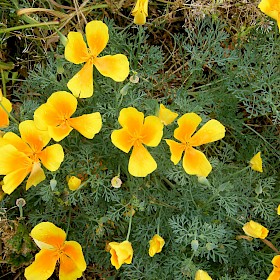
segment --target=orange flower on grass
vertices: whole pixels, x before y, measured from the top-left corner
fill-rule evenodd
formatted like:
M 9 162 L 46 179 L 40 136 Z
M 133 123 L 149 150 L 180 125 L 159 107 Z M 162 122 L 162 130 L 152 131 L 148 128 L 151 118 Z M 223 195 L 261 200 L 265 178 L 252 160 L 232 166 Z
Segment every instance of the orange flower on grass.
M 125 80 L 129 73 L 129 63 L 127 58 L 124 54 L 108 55 L 99 58 L 98 56 L 107 45 L 109 38 L 108 26 L 101 21 L 95 20 L 88 23 L 85 29 L 86 37 L 89 48 L 88 48 L 80 32 L 70 32 L 68 35 L 68 42 L 65 48 L 65 58 L 72 63 L 77 64 L 86 63 L 83 67 L 67 84 L 67 86 L 75 97 L 86 98 L 93 96 L 93 64 L 103 76 L 112 78 L 115 82 L 121 82 Z
M 22 183 L 25 178 L 29 175 L 26 185 L 26 191 L 33 185 L 35 186 L 45 179 L 45 175 L 43 170 L 41 167 L 41 162 L 49 171 L 56 171 L 59 167 L 64 158 L 64 153 L 61 145 L 55 144 L 44 148 L 49 142 L 51 139 L 47 132 L 43 132 L 37 129 L 33 121 L 29 120 L 20 123 L 19 126 L 21 137 L 11 132 L 7 132 L 3 137 L 5 143 L 0 146 L 0 175 L 5 175 L 3 180 L 4 184 L 2 188 L 4 192 L 10 194 Z
M 160 110 L 159 108 L 158 116 L 164 125 L 168 125 L 172 123 L 178 116 L 178 114 L 168 109 L 162 104 L 160 104 Z
M 34 227 L 30 234 L 34 241 L 41 250 L 35 257 L 35 261 L 25 269 L 25 276 L 27 280 L 38 280 L 36 279 L 44 280 L 48 279 L 53 274 L 57 262 L 59 262 L 59 280 L 73 280 L 82 276 L 82 272 L 86 269 L 86 263 L 83 254 L 81 245 L 75 241 L 66 241 L 66 233 L 60 228 L 49 222 L 42 222 Z
M 167 139 L 165 141 L 169 146 L 171 154 L 171 161 L 176 165 L 180 160 L 184 151 L 183 162 L 183 167 L 186 172 L 191 175 L 195 175 L 207 177 L 213 168 L 203 153 L 193 148 L 204 144 L 213 142 L 222 139 L 225 135 L 225 128 L 219 121 L 215 120 L 210 120 L 205 124 L 194 134 L 195 131 L 202 120 L 197 114 L 193 113 L 187 113 L 178 119 L 178 125 L 179 127 L 175 129 L 174 133 L 174 137 L 182 143 Z
M 195 275 L 195 280 L 212 280 L 212 279 L 207 272 L 202 270 L 198 270 Z
M 164 239 L 159 235 L 157 234 L 155 234 L 151 240 L 149 242 L 150 245 L 149 250 L 149 256 L 152 257 L 157 253 L 159 253 L 161 252 L 163 247 L 165 243 Z
M 280 31 L 280 1 L 278 0 L 262 0 L 258 6 L 261 11 L 272 18 L 276 20 Z
M 134 23 L 138 25 L 142 25 L 146 23 L 146 18 L 148 15 L 148 0 L 137 0 L 136 4 L 134 8 L 131 13 L 134 18 Z
M 269 230 L 260 224 L 252 220 L 248 222 L 242 228 L 246 235 L 256 238 L 265 239 L 267 236 L 269 232 Z
M 0 128 L 3 128 L 8 126 L 9 124 L 9 114 L 7 113 L 10 113 L 12 109 L 12 105 L 10 101 L 2 95 L 2 91 L 0 88 Z
M 126 240 L 120 243 L 118 242 L 110 242 L 109 245 L 111 256 L 111 264 L 118 270 L 121 266 L 121 265 L 125 263 L 127 264 L 131 264 L 133 256 L 133 249 L 131 243 L 128 241 Z
M 35 110 L 34 115 L 34 121 L 39 130 L 48 131 L 50 137 L 56 141 L 60 141 L 66 137 L 74 128 L 85 137 L 91 140 L 100 130 L 102 125 L 102 121 L 101 116 L 99 112 L 89 114 L 85 114 L 81 116 L 72 118 L 70 117 L 75 113 L 77 106 L 77 99 L 71 94 L 67 92 L 63 91 L 53 93 L 48 99 L 47 102 Z
M 122 127 L 122 128 L 118 130 L 114 130 L 111 135 L 111 139 L 113 144 L 118 148 L 126 153 L 128 153 L 132 147 L 132 153 L 129 160 L 128 169 L 129 173 L 134 176 L 139 177 L 144 177 L 153 172 L 157 168 L 157 164 L 151 155 L 144 146 L 143 144 L 148 146 L 155 147 L 159 144 L 163 134 L 163 125 L 158 117 L 154 116 L 149 116 L 144 119 L 144 114 L 133 107 L 121 109 L 118 120 Z
M 258 152 L 250 161 L 250 165 L 251 167 L 254 171 L 263 172 L 262 163 L 261 152 Z
M 269 280 L 279 280 L 280 278 L 280 256 L 278 255 L 276 256 L 272 259 L 273 269 L 268 278 L 266 279 Z

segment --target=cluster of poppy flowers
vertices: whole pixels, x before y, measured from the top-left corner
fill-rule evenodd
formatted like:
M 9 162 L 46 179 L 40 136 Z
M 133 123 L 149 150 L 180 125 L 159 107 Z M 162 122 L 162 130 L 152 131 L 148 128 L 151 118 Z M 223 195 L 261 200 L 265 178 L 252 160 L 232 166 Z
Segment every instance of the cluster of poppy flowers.
M 81 70 L 70 79 L 66 86 L 72 93 L 61 91 L 53 93 L 34 113 L 34 120 L 23 121 L 19 125 L 20 137 L 12 132 L 5 133 L 0 139 L 0 175 L 4 175 L 2 190 L 9 195 L 22 183 L 27 176 L 26 189 L 37 185 L 45 179 L 45 175 L 41 165 L 51 171 L 58 170 L 64 158 L 64 152 L 60 143 L 47 146 L 51 139 L 58 142 L 67 137 L 74 128 L 85 137 L 91 140 L 102 128 L 102 119 L 100 113 L 96 112 L 76 117 L 72 117 L 77 107 L 77 98 L 90 98 L 93 94 L 93 65 L 103 76 L 112 78 L 115 82 L 123 82 L 129 74 L 129 63 L 127 57 L 122 54 L 99 56 L 106 46 L 109 39 L 108 27 L 103 22 L 95 20 L 88 23 L 85 29 L 87 45 L 80 32 L 70 32 L 65 50 L 65 58 L 75 64 L 85 63 Z M 132 149 L 127 171 L 132 175 L 138 177 L 144 177 L 151 173 L 157 168 L 157 164 L 145 146 L 152 147 L 158 146 L 162 138 L 164 125 L 170 125 L 179 115 L 171 111 L 161 104 L 158 115 L 144 117 L 143 113 L 132 107 L 122 109 L 118 118 L 121 128 L 112 132 L 111 141 L 118 148 L 127 154 Z M 75 241 L 66 241 L 66 232 L 49 222 L 42 222 L 33 228 L 30 235 L 41 250 L 36 256 L 34 262 L 25 269 L 25 277 L 29 279 L 48 279 L 52 274 L 58 261 L 60 265 L 59 279 L 75 279 L 81 277 L 86 265 L 80 244 Z M 177 141 L 170 139 L 165 140 L 170 149 L 171 160 L 176 166 L 183 156 L 183 167 L 187 174 L 207 177 L 212 169 L 211 165 L 204 154 L 195 147 L 222 139 L 225 134 L 225 128 L 218 120 L 209 120 L 195 133 L 202 120 L 196 113 L 186 113 L 177 120 L 178 126 L 174 131 L 174 137 Z M 118 270 L 124 263 L 128 264 L 132 263 L 133 251 L 130 241 L 126 240 L 120 243 L 116 242 L 109 242 L 109 250 L 111 254 L 111 263 Z M 280 30 L 280 5 L 278 0 L 262 0 L 258 7 L 265 13 L 276 20 Z M 135 23 L 140 25 L 145 24 L 148 13 L 148 0 L 138 0 L 132 12 Z M 253 220 L 242 227 L 246 234 L 253 237 L 263 239 L 268 235 L 268 230 Z M 0 89 L 0 128 L 9 126 L 9 115 L 12 109 L 10 101 L 2 95 Z M 161 251 L 165 243 L 164 239 L 157 234 L 150 240 L 149 255 L 152 257 Z M 268 279 L 272 280 L 280 278 L 280 256 L 275 256 L 272 261 L 274 267 Z M 262 173 L 262 162 L 259 151 L 250 161 L 251 168 Z M 79 178 L 73 176 L 68 179 L 68 185 L 71 190 L 76 190 L 82 182 Z M 197 270 L 194 280 L 207 280 L 212 279 L 204 270 Z

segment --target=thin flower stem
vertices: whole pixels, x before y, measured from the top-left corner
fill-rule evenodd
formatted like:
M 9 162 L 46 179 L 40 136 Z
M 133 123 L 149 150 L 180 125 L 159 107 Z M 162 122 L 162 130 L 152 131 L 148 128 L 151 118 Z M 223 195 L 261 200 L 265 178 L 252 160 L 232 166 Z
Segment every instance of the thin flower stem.
M 263 242 L 268 246 L 279 255 L 280 255 L 280 253 L 276 247 L 269 241 L 266 239 L 261 239 L 262 241 Z
M 3 94 L 5 98 L 6 96 L 6 84 L 5 77 L 3 69 L 1 69 L 1 76 L 2 82 Z
M 129 226 L 127 235 L 126 239 L 128 242 L 130 234 L 131 230 L 132 223 L 133 209 L 132 204 L 131 207 L 131 211 L 130 215 Z
M 245 224 L 240 221 L 232 217 L 228 216 L 227 217 L 229 218 L 241 225 L 244 226 L 244 225 Z
M 160 224 L 161 212 L 162 208 L 160 208 L 158 219 L 157 228 L 157 234 L 160 235 L 159 232 Z
M 71 218 L 72 210 L 71 206 L 69 209 L 68 220 L 67 228 L 66 232 L 66 236 L 67 236 L 69 231 Z
M 57 21 L 50 21 L 52 22 L 48 22 L 32 24 L 23 25 L 7 28 L 1 28 L 0 30 L 0 34 L 5 33 L 6 33 L 18 30 L 30 28 L 35 27 L 44 27 L 44 26 L 48 27 L 50 25 L 57 25 L 60 23 Z

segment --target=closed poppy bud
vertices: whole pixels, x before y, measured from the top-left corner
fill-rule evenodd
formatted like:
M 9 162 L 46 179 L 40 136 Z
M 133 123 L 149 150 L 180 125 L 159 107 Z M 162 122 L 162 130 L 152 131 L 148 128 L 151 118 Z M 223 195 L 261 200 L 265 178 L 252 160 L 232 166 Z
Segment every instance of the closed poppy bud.
M 78 189 L 81 184 L 81 180 L 78 178 L 74 176 L 71 176 L 68 182 L 68 186 L 70 190 L 74 191 Z
M 256 238 L 264 239 L 267 237 L 269 230 L 260 224 L 251 220 L 242 227 L 244 228 L 242 228 L 246 235 Z
M 198 270 L 195 275 L 195 280 L 212 280 L 212 279 L 207 272 L 206 272 L 202 270 Z
M 280 215 L 280 203 L 277 208 L 277 214 Z
M 250 165 L 251 167 L 254 171 L 263 172 L 262 165 L 262 163 L 261 152 L 258 152 L 250 161 Z
M 160 236 L 157 234 L 155 234 L 151 240 L 149 242 L 150 246 L 149 251 L 149 256 L 152 257 L 157 253 L 159 253 L 161 252 L 163 247 L 165 243 L 164 239 Z
M 118 270 L 121 266 L 121 265 L 125 263 L 127 264 L 131 264 L 133 255 L 133 251 L 131 243 L 128 241 L 126 240 L 120 243 L 118 242 L 111 242 L 109 243 L 111 256 L 111 264 Z
M 131 13 L 134 18 L 134 23 L 138 25 L 142 25 L 146 23 L 146 18 L 148 15 L 148 0 L 137 0 L 134 8 Z

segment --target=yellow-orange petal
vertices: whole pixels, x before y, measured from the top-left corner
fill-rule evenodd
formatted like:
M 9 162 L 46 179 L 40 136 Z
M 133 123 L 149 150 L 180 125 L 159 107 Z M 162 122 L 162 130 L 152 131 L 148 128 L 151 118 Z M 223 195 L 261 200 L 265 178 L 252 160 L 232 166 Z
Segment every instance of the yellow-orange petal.
M 74 96 L 78 98 L 88 98 L 92 96 L 93 94 L 93 66 L 91 61 L 88 61 L 77 74 L 76 74 L 68 81 L 67 86 Z
M 280 271 L 280 255 L 276 255 L 278 256 L 274 256 L 272 260 L 273 261 L 271 261 L 274 266 L 274 269 L 278 271 Z
M 12 109 L 12 105 L 10 101 L 7 98 L 3 97 L 2 98 L 0 101 L 0 128 L 3 128 L 8 126 L 9 124 L 9 114 L 8 116 L 7 112 L 10 113 Z M 5 109 L 2 108 L 4 107 Z
M 20 130 L 21 137 L 24 142 L 28 143 L 31 148 L 33 152 L 40 152 L 43 148 L 45 146 L 48 144 L 51 138 L 48 132 L 37 129 L 33 120 L 28 120 L 21 122 L 19 125 L 19 132 Z
M 89 59 L 90 55 L 88 52 L 86 44 L 84 41 L 82 34 L 79 32 L 69 32 L 68 36 L 68 40 L 65 49 L 65 59 L 73 63 L 78 64 L 85 62 Z
M 25 142 L 19 136 L 12 132 L 7 132 L 3 137 L 4 140 L 6 144 L 10 144 L 14 146 L 17 150 L 26 154 L 26 155 L 30 155 L 32 152 L 32 151 L 29 145 Z
M 130 242 L 126 240 L 120 243 L 116 242 L 110 242 L 109 244 L 111 256 L 111 262 L 113 266 L 115 266 L 116 270 L 120 268 L 122 264 L 127 263 L 125 264 L 129 264 L 132 262 L 133 254 L 133 250 L 132 246 Z
M 178 114 L 165 107 L 163 104 L 160 104 L 160 108 L 158 114 L 158 116 L 161 121 L 164 125 L 168 125 L 172 123 L 178 116 Z
M 15 169 L 15 170 L 7 174 L 3 179 L 3 183 L 2 189 L 5 193 L 10 194 L 21 184 L 26 177 L 31 171 L 31 168 L 27 167 L 24 167 L 20 169 Z
M 27 156 L 23 153 L 18 151 L 15 147 L 10 144 L 0 147 L 0 153 L 1 157 L 0 164 L 0 175 L 6 175 L 9 173 L 19 169 L 25 168 L 29 170 L 30 173 L 32 166 L 32 160 Z
M 38 162 L 34 162 L 36 163 L 33 163 L 32 169 L 29 177 L 26 184 L 26 190 L 28 190 L 31 186 L 35 186 L 44 180 L 46 179 L 45 174 L 42 168 L 41 169 L 41 164 Z
M 58 142 L 62 140 L 69 135 L 73 128 L 72 128 L 67 124 L 68 125 L 64 124 L 56 127 L 52 126 L 50 126 L 48 127 L 48 131 L 50 136 L 56 141 Z
M 70 126 L 75 129 L 85 137 L 89 139 L 93 139 L 94 136 L 101 130 L 102 124 L 102 120 L 101 116 L 99 112 L 95 112 L 97 113 L 85 114 L 83 115 L 75 118 L 71 118 L 69 121 Z
M 58 253 L 55 251 L 44 249 L 43 249 L 38 253 L 37 253 L 35 257 L 35 261 L 29 266 L 25 268 L 25 272 L 24 275 L 27 280 L 38 280 L 38 279 L 42 280 L 46 280 L 51 277 L 55 269 L 56 263 L 58 259 Z
M 51 223 L 52 222 L 41 222 L 33 228 L 30 234 L 30 235 L 34 240 L 34 241 L 38 246 L 41 249 L 49 249 L 51 245 L 54 249 L 56 248 L 60 248 L 64 243 L 66 238 L 66 234 L 65 231 Z
M 55 92 L 48 98 L 47 103 L 49 105 L 53 108 L 54 111 L 57 111 L 57 114 L 62 120 L 70 118 L 75 111 L 76 111 L 77 105 L 77 100 L 73 95 L 68 92 L 64 91 L 57 91 L 59 92 Z
M 157 163 L 156 162 L 146 148 L 141 144 L 133 147 L 131 156 L 130 157 L 128 166 L 128 170 L 131 175 L 137 177 L 145 177 L 149 174 L 153 172 L 157 167 Z
M 269 232 L 269 230 L 260 224 L 251 220 L 242 227 L 243 231 L 249 236 L 256 238 L 265 239 L 267 236 Z
M 163 247 L 165 243 L 164 239 L 159 235 L 157 234 L 155 234 L 151 240 L 149 242 L 150 245 L 149 250 L 149 256 L 152 257 L 157 253 L 159 253 L 161 252 Z
M 266 280 L 279 280 L 280 278 L 280 271 L 278 271 L 274 269 L 273 268 L 272 272 L 271 272 Z
M 272 18 L 276 20 L 278 20 L 279 13 L 280 11 L 280 7 L 279 10 L 274 9 L 273 5 L 270 4 L 274 4 L 270 1 L 266 0 L 262 0 L 259 4 L 258 7 L 261 11 Z
M 109 38 L 109 34 L 107 25 L 101 21 L 95 20 L 88 23 L 87 24 L 85 29 L 87 41 L 89 47 L 92 55 L 95 57 L 99 55 L 107 45 Z
M 129 73 L 129 64 L 128 60 L 126 56 L 122 54 L 117 54 L 115 55 L 107 55 L 102 57 L 98 57 L 94 59 L 93 63 L 97 69 L 103 76 L 112 78 L 113 80 L 117 82 L 121 82 L 125 80 L 128 77 Z
M 187 174 L 200 176 L 207 177 L 211 171 L 212 170 L 212 166 L 211 165 L 204 154 L 201 152 L 191 147 L 187 149 L 186 148 L 183 158 L 183 167 Z
M 114 145 L 118 148 L 126 153 L 128 153 L 133 145 L 133 140 L 131 136 L 126 128 L 121 128 L 123 129 L 115 130 L 113 131 L 111 135 L 111 140 Z
M 136 108 L 132 107 L 127 107 L 129 108 L 123 108 L 120 112 L 118 120 L 120 124 L 123 128 L 126 128 L 128 132 L 132 135 L 139 135 L 142 129 L 144 120 L 144 115 L 143 113 L 138 111 Z
M 178 163 L 182 157 L 182 154 L 185 148 L 185 146 L 184 145 L 173 140 L 165 139 L 166 143 L 169 145 L 171 156 L 171 160 L 174 164 L 174 165 L 178 164 Z
M 250 161 L 250 165 L 251 167 L 254 171 L 263 172 L 262 163 L 261 152 L 258 152 Z
M 211 120 L 210 120 L 206 123 L 191 137 L 190 144 L 192 146 L 199 146 L 204 144 L 209 143 L 222 139 L 225 135 L 225 127 L 218 121 L 213 119 Z
M 34 121 L 37 128 L 41 130 L 48 130 L 48 127 L 52 126 L 55 127 L 61 125 L 68 119 L 72 116 L 76 110 L 77 106 L 77 101 L 75 97 L 71 93 L 64 91 L 55 92 L 48 98 L 47 103 L 43 104 L 35 110 L 34 115 Z
M 195 280 L 212 280 L 212 279 L 207 272 L 202 270 L 198 270 L 195 275 Z
M 163 133 L 163 125 L 158 117 L 154 116 L 149 116 L 145 118 L 143 127 L 141 133 L 142 141 L 145 145 L 149 146 L 154 147 L 158 146 L 161 140 Z
M 280 215 L 280 203 L 277 208 L 277 214 Z
M 46 131 L 48 130 L 48 125 L 51 125 L 55 126 L 59 125 L 60 121 L 60 119 L 58 115 L 57 116 L 57 111 L 47 104 L 43 104 L 37 108 L 34 112 L 34 121 L 35 125 L 39 130 Z
M 187 113 L 185 114 L 177 120 L 179 127 L 174 130 L 174 137 L 178 140 L 184 143 L 185 143 L 190 140 L 191 137 L 200 123 L 202 119 L 197 114 L 193 113 Z
M 63 249 L 63 253 L 74 262 L 76 266 L 80 271 L 84 271 L 86 268 L 86 264 L 82 250 L 82 248 L 80 244 L 78 242 L 74 241 L 66 241 Z
M 64 152 L 62 146 L 59 144 L 55 144 L 45 148 L 42 152 L 38 154 L 38 156 L 43 165 L 49 170 L 51 171 L 55 171 L 59 168 L 61 164 L 64 159 Z

